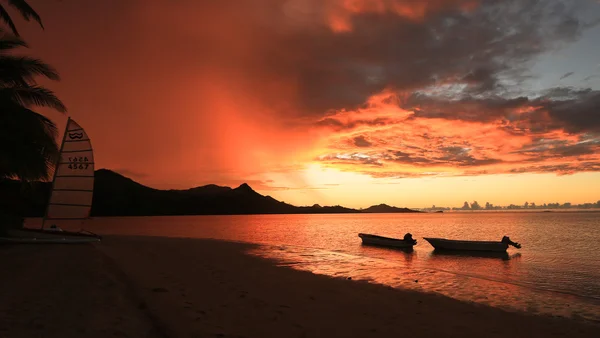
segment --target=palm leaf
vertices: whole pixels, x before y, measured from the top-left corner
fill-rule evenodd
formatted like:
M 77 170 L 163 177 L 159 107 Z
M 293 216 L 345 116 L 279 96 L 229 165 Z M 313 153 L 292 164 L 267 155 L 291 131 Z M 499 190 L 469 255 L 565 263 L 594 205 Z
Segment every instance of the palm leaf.
M 4 108 L 0 113 L 0 178 L 15 178 L 25 181 L 45 180 L 49 178 L 59 154 L 59 150 L 56 141 L 57 129 L 53 122 L 47 118 L 26 108 L 10 103 L 0 101 L 0 105 Z
M 0 38 L 0 53 L 3 51 L 10 50 L 19 47 L 29 47 L 27 43 L 23 40 L 17 37 L 10 36 L 3 34 Z M 0 28 L 0 33 L 4 33 L 3 32 Z
M 57 72 L 54 68 L 40 60 L 28 57 L 5 55 L 0 55 L 0 85 L 13 85 L 26 86 L 35 82 L 35 76 L 43 76 L 52 80 L 59 80 L 60 78 Z
M 11 18 L 9 14 L 1 4 L 0 7 L 0 19 L 1 19 L 8 24 L 8 25 L 16 36 L 20 36 L 14 23 Z
M 32 18 L 44 29 L 41 18 L 35 10 L 28 4 L 26 0 L 8 0 L 8 3 L 18 10 L 25 20 L 29 21 L 31 17 Z
M 12 102 L 26 107 L 33 105 L 52 108 L 64 113 L 67 109 L 60 99 L 50 90 L 39 86 L 20 86 L 16 87 L 0 88 L 0 102 Z

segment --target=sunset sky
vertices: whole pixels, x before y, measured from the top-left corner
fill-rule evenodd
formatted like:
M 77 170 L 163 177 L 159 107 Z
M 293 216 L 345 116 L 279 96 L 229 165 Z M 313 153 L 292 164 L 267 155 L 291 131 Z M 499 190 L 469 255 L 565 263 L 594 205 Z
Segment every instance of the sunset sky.
M 95 150 L 96 167 L 112 169 L 143 184 L 158 188 L 185 188 L 212 183 L 234 187 L 245 181 L 259 192 L 296 205 L 316 204 L 361 207 L 382 203 L 408 207 L 461 206 L 465 200 L 502 205 L 511 203 L 590 202 L 600 200 L 600 2 L 595 0 L 430 0 L 29 0 L 42 17 L 45 28 L 16 19 L 21 36 L 32 46 L 27 52 L 53 65 L 63 77 L 60 83 L 46 83 L 67 105 L 70 115 L 87 130 Z M 42 111 L 64 129 L 66 115 Z

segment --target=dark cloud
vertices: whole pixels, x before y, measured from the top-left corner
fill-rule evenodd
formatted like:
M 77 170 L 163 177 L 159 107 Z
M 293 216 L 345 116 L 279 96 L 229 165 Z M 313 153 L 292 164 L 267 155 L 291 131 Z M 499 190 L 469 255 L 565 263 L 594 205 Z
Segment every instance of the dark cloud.
M 329 127 L 337 131 L 353 129 L 360 126 L 384 126 L 394 122 L 388 118 L 362 119 L 354 120 L 343 122 L 338 119 L 332 118 L 325 118 L 315 123 L 316 126 L 325 127 Z
M 447 163 L 461 167 L 482 166 L 500 163 L 503 161 L 499 159 L 487 158 L 476 158 L 470 153 L 470 149 L 466 148 L 458 147 L 445 147 L 441 149 L 446 153 L 443 156 L 435 158 L 434 159 L 443 163 Z
M 588 89 L 578 89 L 570 87 L 556 87 L 545 91 L 535 98 L 522 97 L 512 98 L 504 98 L 496 95 L 484 96 L 475 96 L 466 94 L 451 99 L 418 93 L 412 94 L 399 105 L 404 109 L 414 111 L 412 118 L 437 118 L 475 122 L 489 122 L 503 120 L 507 124 L 502 127 L 514 134 L 539 133 L 559 129 L 575 133 L 589 131 L 600 131 L 600 91 Z M 526 112 L 516 112 L 517 109 L 530 109 Z
M 423 156 L 419 156 L 405 152 L 401 151 L 389 151 L 382 157 L 387 161 L 388 161 L 406 164 L 423 165 L 430 165 L 435 163 L 435 160 Z
M 367 172 L 361 172 L 374 178 L 385 178 L 394 179 L 413 178 L 429 176 L 436 176 L 436 173 L 418 173 L 414 172 L 392 171 L 374 171 L 376 172 L 371 171 Z M 388 181 L 380 183 L 375 182 L 375 184 L 395 184 Z
M 560 133 L 551 133 L 534 139 L 517 150 L 506 153 L 501 152 L 502 144 L 492 145 L 486 144 L 472 144 L 480 141 L 463 140 L 458 143 L 454 141 L 451 145 L 443 141 L 444 137 L 433 137 L 425 138 L 420 134 L 421 139 L 431 141 L 422 147 L 404 143 L 401 150 L 383 149 L 372 146 L 367 153 L 338 153 L 319 157 L 318 160 L 328 164 L 345 164 L 373 166 L 391 168 L 398 164 L 424 168 L 440 167 L 455 168 L 463 168 L 462 172 L 452 174 L 469 176 L 496 173 L 527 171 L 550 172 L 555 168 L 559 174 L 571 172 L 581 168 L 585 171 L 592 171 L 599 167 L 592 165 L 600 155 L 600 134 L 588 133 L 582 134 L 575 141 L 572 137 L 566 138 Z M 493 140 L 492 144 L 496 142 L 501 140 Z M 549 162 L 553 164 L 544 165 Z M 522 155 L 517 157 L 512 155 Z
M 596 154 L 600 148 L 598 145 L 584 144 L 576 144 L 574 145 L 569 145 L 558 149 L 554 149 L 550 151 L 550 155 L 551 154 L 557 157 L 567 157 Z
M 583 139 L 582 141 L 574 143 L 567 140 L 557 139 L 535 139 L 531 144 L 527 145 L 521 150 L 514 152 L 529 156 L 531 157 L 525 161 L 532 162 L 539 162 L 544 160 L 571 157 L 577 157 L 585 155 L 589 155 L 600 154 L 600 135 L 595 138 Z
M 484 98 L 467 95 L 457 98 L 450 99 L 441 97 L 437 97 L 420 93 L 416 93 L 409 96 L 401 105 L 403 109 L 414 111 L 413 118 L 441 118 L 451 120 L 458 120 L 476 122 L 488 122 L 493 121 L 501 117 L 509 117 L 513 110 L 527 105 L 530 100 L 526 97 L 520 97 L 511 99 L 507 99 L 497 96 Z
M 593 74 L 595 75 L 590 75 L 584 78 L 583 81 L 588 81 L 594 78 L 596 78 L 600 77 L 600 75 L 599 75 Z
M 555 173 L 560 175 L 564 175 L 573 174 L 577 172 L 596 171 L 600 171 L 600 163 L 594 162 L 578 162 L 576 163 L 570 163 L 551 165 L 543 165 L 531 166 L 515 168 L 510 170 L 511 173 Z
M 441 147 L 438 152 L 434 152 L 429 156 L 420 156 L 401 151 L 389 151 L 382 157 L 387 161 L 418 166 L 430 166 L 441 165 L 463 167 L 469 167 L 482 166 L 501 163 L 503 160 L 490 158 L 476 158 L 470 153 L 470 149 L 454 146 L 449 147 Z
M 368 147 L 372 146 L 372 143 L 368 141 L 365 137 L 361 135 L 353 138 L 353 144 L 358 147 Z
M 324 162 L 331 164 L 359 164 L 373 166 L 382 166 L 383 164 L 378 158 L 355 153 L 351 154 L 333 154 L 321 156 L 315 160 L 319 161 Z
M 573 72 L 569 72 L 560 77 L 560 80 L 562 80 L 571 76 L 575 73 Z
M 420 155 L 421 151 L 412 152 L 395 150 L 379 151 L 372 152 L 367 155 L 354 153 L 355 154 L 332 154 L 319 157 L 319 161 L 330 163 L 346 163 L 382 166 L 387 162 L 392 163 L 408 164 L 410 165 L 424 167 L 441 165 L 446 166 L 469 167 L 482 166 L 501 163 L 501 160 L 489 158 L 477 158 L 469 152 L 471 150 L 460 147 L 442 147 L 434 151 Z
M 562 0 L 510 0 L 500 1 L 484 0 L 474 10 L 467 12 L 456 6 L 466 1 L 437 1 L 436 4 L 447 3 L 417 19 L 399 15 L 391 10 L 392 6 L 380 13 L 370 12 L 347 13 L 351 31 L 335 32 L 324 23 L 328 7 L 337 1 L 309 1 L 305 15 L 286 10 L 286 2 L 276 1 L 225 1 L 219 5 L 211 5 L 211 23 L 218 18 L 238 17 L 230 11 L 245 13 L 247 17 L 238 23 L 226 20 L 234 25 L 226 31 L 228 35 L 252 38 L 255 51 L 244 60 L 232 60 L 230 55 L 235 46 L 218 52 L 202 49 L 201 60 L 210 60 L 248 76 L 248 81 L 260 95 L 273 101 L 272 92 L 265 91 L 285 81 L 293 81 L 297 90 L 294 96 L 294 103 L 300 111 L 313 114 L 321 114 L 333 109 L 352 109 L 363 105 L 370 96 L 388 88 L 400 91 L 411 91 L 445 82 L 463 83 L 468 85 L 467 92 L 479 94 L 504 89 L 500 78 L 516 79 L 524 74 L 532 58 L 562 42 L 572 41 L 580 35 L 583 25 L 575 16 L 571 7 L 564 5 Z M 198 41 L 186 41 L 186 45 L 204 45 L 202 38 Z M 207 47 L 214 48 L 217 40 L 211 38 Z M 418 2 L 410 2 L 411 6 L 418 7 Z M 201 5 L 197 12 L 204 12 Z M 315 24 L 320 18 L 323 22 Z
M 581 92 L 572 99 L 560 100 L 540 100 L 540 103 L 548 113 L 551 119 L 560 123 L 567 132 L 600 131 L 600 91 L 590 91 Z
M 594 93 L 593 89 L 586 88 L 586 89 L 570 87 L 553 87 L 548 89 L 547 89 L 542 92 L 538 101 L 557 101 L 575 99 Z
M 507 90 L 501 79 L 519 79 L 526 74 L 530 61 L 541 53 L 578 38 L 586 25 L 576 17 L 574 10 L 578 2 L 567 5 L 563 0 L 516 0 L 356 1 L 364 5 L 361 11 L 343 11 L 351 30 L 335 33 L 328 24 L 335 9 L 347 2 L 339 0 L 305 0 L 301 1 L 261 0 L 181 0 L 174 4 L 162 1 L 136 0 L 119 12 L 119 23 L 131 23 L 120 27 L 119 44 L 128 48 L 127 58 L 121 56 L 121 50 L 111 52 L 110 57 L 119 63 L 119 71 L 125 68 L 131 81 L 126 88 L 139 90 L 140 83 L 149 83 L 143 92 L 166 90 L 176 79 L 206 75 L 209 90 L 217 85 L 236 94 L 254 98 L 268 109 L 287 116 L 298 114 L 321 116 L 330 110 L 351 109 L 362 106 L 370 96 L 386 89 L 409 92 L 445 83 L 467 84 L 467 92 L 477 94 Z M 210 92 L 199 88 L 200 101 L 211 101 Z M 406 13 L 417 13 L 413 17 L 398 14 L 394 9 L 400 6 L 406 7 Z M 365 4 L 383 3 L 385 11 L 377 12 Z M 156 69 L 163 80 L 156 82 L 157 74 L 147 69 Z M 466 12 L 464 5 L 478 3 Z M 156 22 L 164 23 L 160 30 L 155 29 Z M 103 13 L 107 13 L 109 5 L 102 5 Z M 139 34 L 154 29 L 152 34 Z M 212 109 L 204 106 L 197 109 Z

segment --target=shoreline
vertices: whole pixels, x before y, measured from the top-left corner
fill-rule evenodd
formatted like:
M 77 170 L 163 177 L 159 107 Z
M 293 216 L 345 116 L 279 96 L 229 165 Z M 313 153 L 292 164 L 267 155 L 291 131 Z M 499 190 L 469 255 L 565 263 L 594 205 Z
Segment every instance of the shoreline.
M 388 267 L 385 257 L 358 256 L 364 261 L 353 268 L 335 259 L 321 261 L 316 263 L 311 259 L 303 259 L 304 255 L 317 255 L 321 253 L 334 255 L 339 252 L 322 249 L 311 249 L 307 251 L 288 250 L 293 245 L 284 245 L 286 250 L 280 249 L 280 245 L 261 244 L 259 248 L 251 250 L 251 254 L 271 261 L 278 266 L 335 278 L 349 277 L 355 281 L 363 281 L 398 290 L 440 295 L 463 302 L 484 305 L 509 312 L 538 316 L 557 317 L 600 326 L 600 299 L 568 291 L 538 287 L 499 279 L 487 276 L 422 266 L 414 268 L 406 267 L 408 275 L 396 275 L 395 278 L 386 273 L 381 277 L 377 273 L 391 269 L 396 269 L 402 266 Z M 436 287 L 431 281 L 446 281 L 445 285 L 461 282 L 459 286 L 452 288 Z M 497 288 L 512 289 L 512 292 L 503 297 L 498 297 Z M 364 271 L 365 259 L 369 262 L 369 272 Z M 582 302 L 576 304 L 570 303 L 571 298 Z M 486 291 L 496 294 L 488 298 Z M 437 253 L 441 255 L 452 255 L 452 253 Z M 522 254 L 512 253 L 513 258 Z M 485 288 L 480 286 L 487 283 Z M 473 283 L 469 280 L 478 281 Z
M 519 337 L 538 337 L 561 336 L 600 337 L 600 325 L 560 317 L 509 311 L 475 303 L 461 301 L 440 295 L 333 277 L 277 266 L 274 260 L 262 258 L 246 253 L 256 245 L 240 242 L 231 242 L 212 239 L 199 239 L 110 235 L 98 244 L 72 246 L 68 245 L 48 246 L 44 245 L 0 246 L 0 259 L 9 278 L 0 281 L 0 336 L 27 337 L 43 334 L 48 337 L 84 336 L 89 337 L 123 336 L 130 337 L 182 337 L 205 336 L 238 337 L 385 337 L 409 334 L 416 337 L 459 335 L 463 337 L 499 337 L 509 335 Z

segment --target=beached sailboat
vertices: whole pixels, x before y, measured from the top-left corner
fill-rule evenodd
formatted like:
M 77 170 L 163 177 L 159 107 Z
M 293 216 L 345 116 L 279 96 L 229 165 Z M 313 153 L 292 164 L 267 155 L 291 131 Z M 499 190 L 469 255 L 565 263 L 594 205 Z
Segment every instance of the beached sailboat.
M 90 139 L 84 129 L 69 117 L 60 148 L 60 153 L 55 168 L 49 199 L 41 228 L 23 228 L 7 230 L 7 236 L 0 238 L 0 242 L 21 243 L 84 243 L 101 241 L 101 237 L 88 231 L 66 231 L 60 228 L 59 224 L 63 223 L 70 227 L 75 223 L 82 223 L 89 218 L 92 204 L 94 180 L 94 165 L 93 150 Z
M 439 238 L 423 238 L 426 240 L 437 250 L 473 251 L 503 252 L 507 251 L 509 244 L 517 248 L 521 248 L 520 244 L 511 241 L 509 237 L 505 236 L 501 241 L 480 241 L 458 240 L 454 240 Z
M 411 235 L 407 238 L 405 235 L 405 239 L 399 239 L 381 236 L 370 234 L 359 233 L 358 236 L 362 239 L 362 243 L 366 245 L 370 245 L 390 247 L 397 248 L 412 249 L 415 244 L 416 244 L 416 240 L 413 240 Z

